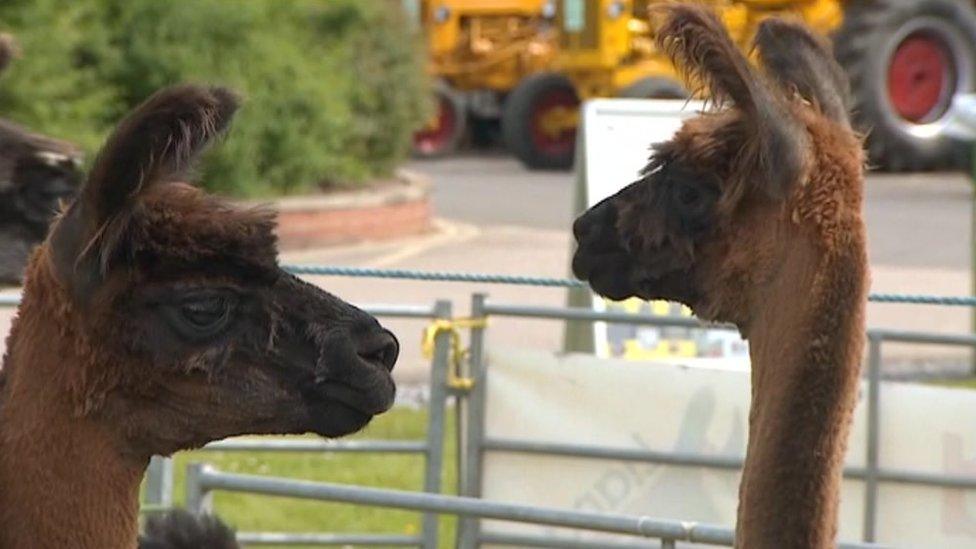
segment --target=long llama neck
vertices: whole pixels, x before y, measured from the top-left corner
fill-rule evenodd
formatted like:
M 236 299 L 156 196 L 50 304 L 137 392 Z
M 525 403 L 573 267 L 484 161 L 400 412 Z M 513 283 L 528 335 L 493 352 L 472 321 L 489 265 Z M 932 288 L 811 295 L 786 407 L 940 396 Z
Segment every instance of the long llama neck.
M 79 352 L 69 341 L 71 328 L 61 324 L 55 289 L 44 285 L 43 274 L 32 278 L 24 292 L 24 301 L 7 342 L 7 355 L 4 360 L 5 381 L 0 387 L 0 549 L 63 547 L 94 549 L 132 548 L 136 542 L 138 527 L 138 491 L 146 463 L 123 455 L 106 426 L 78 414 L 72 398 L 73 386 L 79 381 L 72 371 Z
M 736 539 L 738 547 L 753 549 L 812 548 L 835 547 L 840 485 L 847 438 L 856 400 L 864 339 L 867 280 L 867 264 L 863 223 L 855 210 L 825 246 L 822 233 L 811 238 L 810 230 L 797 227 L 787 260 L 749 330 L 752 365 L 752 407 L 750 413 L 750 433 L 740 493 Z

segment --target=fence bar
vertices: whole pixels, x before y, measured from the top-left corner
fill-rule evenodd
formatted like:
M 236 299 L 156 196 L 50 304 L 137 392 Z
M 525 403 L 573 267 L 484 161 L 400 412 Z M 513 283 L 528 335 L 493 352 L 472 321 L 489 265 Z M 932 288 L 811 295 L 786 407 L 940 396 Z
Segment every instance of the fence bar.
M 19 306 L 21 299 L 21 295 L 19 292 L 15 294 L 0 294 L 0 307 L 15 307 Z
M 210 512 L 212 508 L 212 499 L 210 491 L 205 487 L 203 477 L 205 473 L 209 468 L 206 464 L 193 462 L 187 465 L 184 491 L 185 489 L 185 507 L 190 513 L 199 514 Z
M 677 452 L 660 452 L 642 449 L 616 448 L 602 446 L 514 440 L 492 438 L 484 440 L 482 450 L 519 453 L 551 455 L 585 458 L 643 462 L 663 465 L 696 466 L 734 470 L 741 469 L 745 460 L 740 456 L 714 456 Z
M 547 319 L 588 321 L 596 322 L 600 321 L 633 324 L 686 328 L 697 328 L 719 330 L 737 331 L 737 327 L 727 324 L 707 324 L 695 318 L 687 317 L 666 317 L 611 311 L 598 311 L 580 308 L 523 306 L 506 304 L 484 304 L 484 315 L 491 316 L 502 316 Z
M 495 545 L 519 547 L 536 547 L 570 549 L 647 549 L 653 546 L 648 543 L 641 543 L 610 541 L 591 542 L 545 535 L 494 533 L 486 532 L 481 534 L 479 539 L 482 543 Z M 884 545 L 852 542 L 843 542 L 838 545 L 838 549 L 883 549 Z M 661 539 L 662 547 L 668 547 L 666 544 L 675 540 Z M 730 546 L 732 543 L 731 539 L 726 543 L 712 543 L 716 545 L 725 545 Z
M 868 333 L 869 338 L 873 336 L 881 340 L 893 342 L 927 344 L 953 346 L 967 346 L 976 347 L 976 335 L 963 334 L 944 334 L 908 331 L 881 329 L 870 329 Z
M 355 453 L 365 452 L 378 453 L 416 453 L 421 454 L 426 452 L 426 446 L 424 442 L 411 440 L 328 440 L 306 439 L 254 439 L 241 438 L 218 441 L 208 444 L 201 449 L 202 451 L 253 452 L 322 452 Z
M 713 456 L 676 452 L 661 452 L 642 449 L 604 447 L 600 446 L 490 438 L 483 441 L 482 450 L 583 458 L 641 462 L 653 464 L 733 470 L 741 469 L 744 463 L 744 457 Z M 961 489 L 976 489 L 976 476 L 951 475 L 893 469 L 885 469 L 878 467 L 874 473 L 876 481 Z M 843 473 L 845 478 L 868 480 L 869 472 L 867 467 L 845 467 Z
M 878 489 L 880 409 L 881 346 L 883 341 L 882 336 L 876 333 L 869 333 L 867 413 L 866 469 L 865 486 L 865 496 L 863 526 L 863 540 L 867 542 L 873 542 L 876 538 L 877 497 Z
M 207 465 L 195 470 L 195 480 L 204 493 L 214 490 L 234 491 L 285 497 L 351 503 L 365 505 L 397 508 L 491 519 L 584 529 L 654 538 L 668 538 L 683 541 L 730 545 L 732 540 L 732 531 L 726 528 L 689 522 L 657 519 L 652 517 L 575 511 L 486 501 L 475 498 L 363 487 L 246 475 L 220 473 Z
M 171 458 L 160 456 L 152 456 L 145 476 L 146 480 L 144 503 L 146 507 L 155 507 L 166 508 L 172 506 L 173 472 L 173 463 Z
M 372 304 L 370 305 L 358 305 L 358 307 L 371 315 L 385 317 L 416 318 L 433 318 L 437 316 L 436 303 L 434 306 L 424 305 L 406 305 L 384 304 Z
M 434 342 L 434 353 L 432 358 L 429 385 L 430 389 L 429 412 L 427 431 L 425 468 L 424 473 L 424 492 L 438 495 L 441 491 L 441 478 L 443 466 L 443 452 L 447 390 L 446 386 L 449 363 L 451 359 L 451 331 L 441 331 L 436 334 Z M 439 518 L 435 513 L 426 513 L 422 519 L 422 548 L 427 549 L 437 549 Z M 435 303 L 436 318 L 449 320 L 452 316 L 452 305 L 450 301 L 440 300 Z
M 686 328 L 717 329 L 735 331 L 737 327 L 727 324 L 709 324 L 690 317 L 665 317 L 610 311 L 598 311 L 580 308 L 562 307 L 537 307 L 506 304 L 484 304 L 484 315 L 534 318 L 545 319 L 624 323 L 631 324 Z M 883 329 L 872 329 L 867 333 L 884 340 L 893 342 L 976 347 L 976 335 L 943 334 Z
M 236 535 L 238 542 L 246 546 L 257 545 L 309 545 L 342 546 L 417 546 L 421 545 L 421 539 L 416 536 L 372 534 L 340 534 L 318 533 L 281 533 L 259 532 L 243 532 Z
M 649 542 L 625 542 L 605 540 L 597 541 L 588 541 L 564 537 L 543 535 L 495 533 L 485 532 L 480 535 L 479 539 L 481 543 L 494 545 L 520 547 L 531 547 L 573 549 L 647 549 L 654 546 Z
M 481 494 L 482 453 L 485 424 L 485 406 L 487 378 L 484 354 L 484 327 L 475 327 L 470 330 L 470 354 L 467 374 L 474 382 L 471 392 L 461 401 L 465 404 L 464 423 L 463 428 L 460 432 L 464 441 L 463 451 L 460 455 L 462 475 L 459 479 L 460 494 L 472 498 L 478 498 Z M 475 549 L 478 544 L 479 521 L 471 518 L 463 518 L 458 522 L 457 545 L 460 549 Z M 471 313 L 472 318 L 485 318 L 486 294 L 477 293 L 472 296 Z
M 941 474 L 899 470 L 893 470 L 879 469 L 877 475 L 878 480 L 882 482 L 888 482 L 959 489 L 965 489 L 976 490 L 976 476 L 968 476 Z

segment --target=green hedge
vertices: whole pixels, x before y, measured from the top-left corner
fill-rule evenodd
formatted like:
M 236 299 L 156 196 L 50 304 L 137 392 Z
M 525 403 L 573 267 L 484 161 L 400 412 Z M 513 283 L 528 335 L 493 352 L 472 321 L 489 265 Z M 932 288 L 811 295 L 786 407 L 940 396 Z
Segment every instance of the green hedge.
M 388 174 L 409 152 L 410 135 L 427 113 L 427 86 L 420 40 L 413 34 L 398 0 L 184 0 L 170 1 L 148 0 L 5 0 L 0 3 L 0 29 L 15 34 L 24 53 L 0 79 L 0 114 L 46 133 L 75 141 L 93 152 L 118 118 L 161 86 L 179 82 L 219 83 L 239 90 L 247 99 L 227 140 L 206 158 L 200 179 L 210 190 L 242 196 L 260 196 L 308 191 L 324 185 L 351 185 Z

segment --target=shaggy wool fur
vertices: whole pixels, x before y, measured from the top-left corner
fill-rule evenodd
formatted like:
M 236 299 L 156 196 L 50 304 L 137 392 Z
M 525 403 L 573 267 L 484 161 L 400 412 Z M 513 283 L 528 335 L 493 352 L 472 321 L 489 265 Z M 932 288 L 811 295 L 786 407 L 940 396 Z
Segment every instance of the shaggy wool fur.
M 613 298 L 671 299 L 687 304 L 703 319 L 735 323 L 749 341 L 752 366 L 752 402 L 749 440 L 741 485 L 736 546 L 751 549 L 827 549 L 836 543 L 839 492 L 846 442 L 856 397 L 863 341 L 868 269 L 862 207 L 864 157 L 861 138 L 853 133 L 847 116 L 848 86 L 826 43 L 800 24 L 771 19 L 761 23 L 754 43 L 761 70 L 755 70 L 734 45 L 716 16 L 702 6 L 667 4 L 654 9 L 662 22 L 657 34 L 658 44 L 691 79 L 708 87 L 718 109 L 687 121 L 671 140 L 657 145 L 641 179 L 582 214 L 573 227 L 579 245 L 573 261 L 574 272 L 601 294 Z

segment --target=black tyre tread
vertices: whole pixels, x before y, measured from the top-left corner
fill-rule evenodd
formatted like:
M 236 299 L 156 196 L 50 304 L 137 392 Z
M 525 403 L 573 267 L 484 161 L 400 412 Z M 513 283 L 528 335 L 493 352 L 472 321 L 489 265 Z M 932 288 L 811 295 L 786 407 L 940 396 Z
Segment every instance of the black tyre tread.
M 542 91 L 556 87 L 567 87 L 576 91 L 570 80 L 562 74 L 542 72 L 524 78 L 509 94 L 503 105 L 501 127 L 503 141 L 507 149 L 513 154 L 529 169 L 569 169 L 573 166 L 575 149 L 571 148 L 568 154 L 556 156 L 547 155 L 537 150 L 531 139 L 531 134 L 528 124 L 535 99 Z
M 846 71 L 850 81 L 853 103 L 853 114 L 855 126 L 867 135 L 867 147 L 872 165 L 892 171 L 915 171 L 959 167 L 967 162 L 969 156 L 967 148 L 948 137 L 940 138 L 938 144 L 924 148 L 914 146 L 892 130 L 886 128 L 878 110 L 882 107 L 873 100 L 876 83 L 871 81 L 871 64 L 879 61 L 874 59 L 871 50 L 879 34 L 887 32 L 887 25 L 897 17 L 900 10 L 918 11 L 920 7 L 934 3 L 947 4 L 946 0 L 863 0 L 846 4 L 844 24 L 834 36 L 835 56 Z

